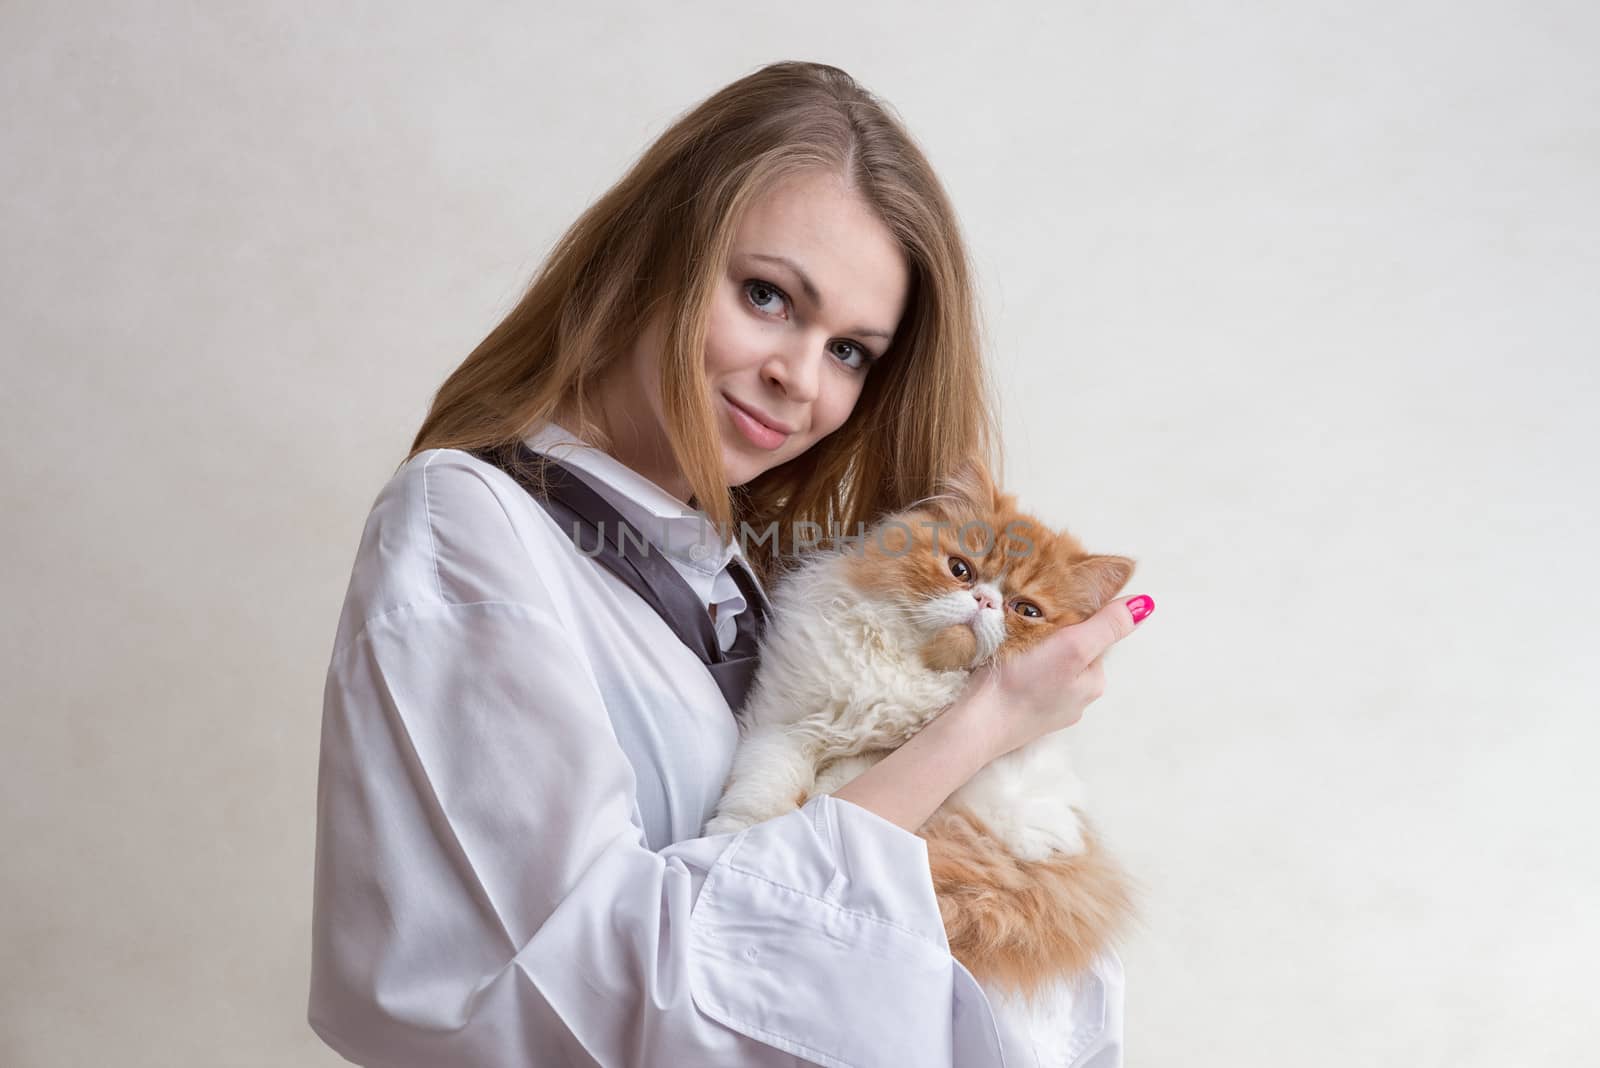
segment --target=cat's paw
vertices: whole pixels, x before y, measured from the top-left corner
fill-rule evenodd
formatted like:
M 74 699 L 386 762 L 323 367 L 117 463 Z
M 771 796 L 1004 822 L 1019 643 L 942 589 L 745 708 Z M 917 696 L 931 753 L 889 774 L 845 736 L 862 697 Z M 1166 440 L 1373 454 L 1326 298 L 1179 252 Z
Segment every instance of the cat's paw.
M 1015 858 L 1026 861 L 1039 862 L 1049 859 L 1053 854 L 1078 855 L 1085 851 L 1085 843 L 1080 825 L 1075 820 L 1045 828 L 1034 825 L 1006 823 L 991 827 L 991 832 Z
M 739 831 L 750 825 L 751 821 L 728 813 L 719 813 L 706 823 L 704 830 L 704 836 L 713 836 L 734 833 Z
M 874 753 L 843 757 L 828 763 L 818 772 L 813 792 L 817 794 L 832 794 L 844 786 L 881 759 L 882 753 Z

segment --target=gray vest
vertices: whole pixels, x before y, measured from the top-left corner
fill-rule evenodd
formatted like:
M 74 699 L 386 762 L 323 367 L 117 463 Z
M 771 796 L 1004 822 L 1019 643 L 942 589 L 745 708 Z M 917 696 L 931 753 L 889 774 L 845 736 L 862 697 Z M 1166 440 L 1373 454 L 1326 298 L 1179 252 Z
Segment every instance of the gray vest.
M 562 464 L 519 443 L 504 448 L 475 450 L 472 455 L 507 472 L 547 511 L 584 556 L 611 572 L 645 601 L 704 664 L 735 713 L 740 709 L 758 664 L 759 642 L 771 608 L 755 580 L 740 560 L 730 561 L 730 571 L 748 606 L 736 619 L 737 637 L 727 652 L 721 649 L 707 607 L 660 551 L 640 551 L 647 540 L 617 512 L 613 505 Z

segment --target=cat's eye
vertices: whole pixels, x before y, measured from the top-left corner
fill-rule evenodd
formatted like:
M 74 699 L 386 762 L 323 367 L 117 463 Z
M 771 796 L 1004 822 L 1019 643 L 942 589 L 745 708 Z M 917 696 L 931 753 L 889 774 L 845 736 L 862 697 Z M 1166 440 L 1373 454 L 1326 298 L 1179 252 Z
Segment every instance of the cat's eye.
M 970 583 L 973 579 L 973 571 L 971 565 L 964 559 L 958 556 L 950 556 L 948 562 L 948 566 L 951 574 L 964 583 Z
M 1031 602 L 1024 600 L 1017 600 L 1012 603 L 1012 608 L 1020 614 L 1028 618 L 1043 618 L 1043 611 L 1037 606 Z

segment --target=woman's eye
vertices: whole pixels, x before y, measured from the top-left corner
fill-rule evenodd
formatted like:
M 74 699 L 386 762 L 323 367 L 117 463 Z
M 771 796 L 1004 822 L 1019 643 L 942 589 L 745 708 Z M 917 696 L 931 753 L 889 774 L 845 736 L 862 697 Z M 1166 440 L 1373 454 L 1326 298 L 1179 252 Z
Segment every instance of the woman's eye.
M 835 357 L 847 367 L 853 370 L 862 370 L 872 365 L 872 360 L 865 351 L 853 343 L 841 341 L 833 343 L 836 347 L 834 351 Z M 845 355 L 840 355 L 837 347 L 842 347 L 845 351 Z
M 759 280 L 752 280 L 745 283 L 745 292 L 752 305 L 763 312 L 770 312 L 772 308 L 771 301 L 776 300 L 787 304 L 786 296 L 775 286 Z
M 1014 602 L 1012 606 L 1015 611 L 1024 616 L 1030 618 L 1042 618 L 1043 613 L 1037 606 L 1030 602 L 1023 600 L 1019 600 Z
M 761 313 L 768 316 L 778 316 L 777 306 L 788 308 L 788 297 L 775 285 L 756 278 L 744 283 L 744 290 L 747 301 Z M 849 370 L 863 371 L 871 367 L 876 360 L 867 350 L 853 341 L 840 341 L 830 342 L 830 353 Z
M 972 580 L 972 568 L 962 557 L 953 556 L 948 559 L 949 572 L 960 581 L 967 583 Z

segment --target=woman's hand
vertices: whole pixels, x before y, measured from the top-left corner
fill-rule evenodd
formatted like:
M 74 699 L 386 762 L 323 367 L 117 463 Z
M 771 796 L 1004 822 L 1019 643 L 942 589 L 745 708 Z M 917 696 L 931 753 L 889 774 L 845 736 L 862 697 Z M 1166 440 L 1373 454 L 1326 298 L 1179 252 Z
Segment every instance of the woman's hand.
M 916 832 L 950 795 L 990 761 L 1042 735 L 1077 722 L 1086 706 L 1103 694 L 1105 679 L 1100 657 L 1153 610 L 1153 600 L 1145 595 L 1113 601 L 1088 619 L 1064 629 L 1000 667 L 977 671 L 960 698 L 901 746 L 832 793 L 836 799 L 851 802 L 911 832 Z
M 1001 663 L 976 669 L 962 698 L 949 711 L 967 719 L 988 751 L 990 761 L 1045 734 L 1077 723 L 1086 707 L 1104 693 L 1106 683 L 1102 656 L 1154 610 L 1153 598 L 1141 595 L 1112 601 L 1086 620 L 1061 629 L 1033 648 Z

